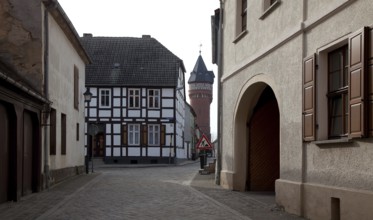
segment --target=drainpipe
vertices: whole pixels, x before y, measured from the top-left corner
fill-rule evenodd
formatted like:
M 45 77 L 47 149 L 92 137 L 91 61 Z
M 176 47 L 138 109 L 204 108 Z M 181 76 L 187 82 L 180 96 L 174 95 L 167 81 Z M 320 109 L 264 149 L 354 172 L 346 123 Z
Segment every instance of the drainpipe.
M 222 164 L 222 117 L 223 113 L 222 102 L 222 89 L 221 80 L 223 72 L 223 64 L 222 60 L 223 56 L 223 20 L 224 0 L 220 0 L 219 24 L 218 31 L 218 115 L 218 142 L 217 140 L 218 145 L 217 152 L 218 156 L 217 161 L 217 166 L 216 171 L 215 182 L 218 186 L 219 185 L 221 184 L 220 180 L 221 176 Z
M 48 71 L 49 65 L 48 66 L 49 58 L 49 36 L 48 7 L 50 7 L 50 5 L 46 6 L 45 5 L 44 14 L 44 94 L 45 98 L 49 100 L 49 84 L 48 86 L 49 80 L 49 69 Z M 48 129 L 48 120 L 50 112 L 50 106 L 49 104 L 45 104 L 43 111 L 44 127 L 44 161 L 44 171 L 45 185 L 46 189 L 49 189 L 50 185 L 49 159 L 49 152 Z
M 304 216 L 305 210 L 305 188 L 304 184 L 306 183 L 307 161 L 307 148 L 306 144 L 305 144 L 302 139 L 302 155 L 301 159 L 302 161 L 301 167 L 302 172 L 301 177 L 300 201 L 300 216 Z M 305 31 L 304 27 L 304 23 L 307 19 L 308 15 L 307 8 L 308 10 L 308 0 L 303 0 L 303 7 L 302 28 L 302 61 L 307 55 L 307 40 Z

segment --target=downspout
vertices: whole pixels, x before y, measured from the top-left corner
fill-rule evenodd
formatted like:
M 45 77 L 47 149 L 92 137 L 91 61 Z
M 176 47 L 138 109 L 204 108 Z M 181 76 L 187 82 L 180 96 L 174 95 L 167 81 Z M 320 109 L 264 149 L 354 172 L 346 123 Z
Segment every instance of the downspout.
M 218 31 L 218 115 L 217 113 L 218 121 L 218 133 L 217 138 L 218 136 L 217 144 L 218 142 L 217 154 L 218 158 L 217 159 L 217 170 L 215 178 L 215 182 L 218 186 L 219 185 L 221 184 L 221 180 L 222 160 L 222 118 L 223 114 L 222 101 L 222 89 L 221 80 L 223 72 L 223 24 L 224 0 L 220 0 L 219 24 Z
M 44 95 L 47 100 L 49 100 L 49 64 L 48 66 L 49 58 L 49 34 L 48 9 L 49 5 L 45 6 L 44 13 Z M 48 120 L 50 112 L 50 106 L 49 104 L 45 104 L 43 117 L 44 119 L 44 173 L 45 185 L 46 189 L 49 189 L 50 185 L 49 159 L 49 153 L 48 130 Z
M 300 201 L 300 216 L 304 216 L 305 212 L 305 188 L 304 184 L 306 183 L 306 179 L 307 161 L 307 148 L 306 144 L 305 144 L 302 139 L 302 155 L 301 160 L 302 158 L 301 165 L 301 171 L 302 169 L 301 178 Z M 304 27 L 304 23 L 307 19 L 308 15 L 307 13 L 308 5 L 308 0 L 303 0 L 303 6 L 302 27 L 302 61 L 307 55 L 307 42 L 306 35 Z

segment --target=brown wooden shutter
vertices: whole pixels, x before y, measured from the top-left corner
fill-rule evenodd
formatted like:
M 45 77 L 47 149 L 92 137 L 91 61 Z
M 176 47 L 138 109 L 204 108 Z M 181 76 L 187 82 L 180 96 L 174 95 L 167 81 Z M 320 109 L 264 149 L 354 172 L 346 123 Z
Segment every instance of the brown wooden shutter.
M 160 139 L 161 143 L 161 146 L 165 146 L 166 132 L 165 134 L 166 128 L 166 126 L 165 125 L 161 125 L 161 135 Z
M 369 100 L 368 107 L 369 111 L 368 112 L 369 116 L 368 117 L 369 123 L 368 132 L 370 137 L 373 137 L 373 28 L 370 28 L 368 34 L 369 32 L 369 35 L 368 40 L 369 38 L 368 47 L 368 79 L 368 102 Z
M 366 77 L 366 63 L 367 51 L 366 53 L 367 45 L 367 30 L 364 26 L 364 28 L 354 33 L 349 39 L 349 75 L 348 73 L 349 83 L 349 121 L 348 125 L 349 129 L 349 138 L 357 138 L 362 137 L 366 135 L 366 129 L 367 124 L 365 120 L 366 105 L 364 105 L 365 94 L 366 88 L 365 83 L 367 82 Z
M 315 81 L 316 83 L 315 74 L 315 55 L 311 55 L 313 56 L 308 57 L 303 60 L 303 141 L 311 141 L 315 140 L 315 112 L 316 108 L 315 103 Z
M 79 72 L 76 66 L 74 66 L 74 108 L 77 109 L 79 108 Z
M 141 135 L 142 133 L 141 138 L 142 136 L 141 140 L 142 138 L 141 142 L 143 146 L 146 146 L 147 144 L 147 133 L 148 135 L 147 130 L 147 125 L 142 125 L 141 128 Z
M 122 125 L 122 144 L 124 145 L 128 145 L 128 140 L 127 142 L 128 136 L 127 129 L 127 125 Z

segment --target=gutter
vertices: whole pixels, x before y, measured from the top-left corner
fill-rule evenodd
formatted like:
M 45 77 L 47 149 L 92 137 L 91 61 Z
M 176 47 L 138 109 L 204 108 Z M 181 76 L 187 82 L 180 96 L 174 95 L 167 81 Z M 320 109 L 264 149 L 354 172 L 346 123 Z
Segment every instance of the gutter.
M 221 183 L 221 179 L 222 161 L 222 128 L 222 118 L 223 114 L 222 101 L 222 85 L 223 65 L 223 61 L 222 63 L 223 57 L 223 24 L 224 0 L 220 0 L 219 24 L 218 35 L 218 89 L 218 129 L 218 136 L 217 134 L 218 140 L 217 139 L 218 144 L 217 153 L 218 153 L 216 173 L 215 179 L 215 183 L 218 185 L 222 184 Z
M 51 104 L 52 102 L 45 98 L 41 95 L 29 88 L 24 85 L 18 81 L 15 80 L 8 76 L 2 72 L 0 70 L 0 79 L 2 79 L 12 85 L 21 90 L 27 94 L 37 99 L 38 100 L 43 102 L 47 104 Z
M 45 7 L 44 12 L 44 94 L 45 98 L 49 99 L 49 43 L 49 16 L 48 16 L 50 8 L 55 7 L 55 2 L 52 1 L 49 5 Z M 44 175 L 45 185 L 46 189 L 49 189 L 50 185 L 50 179 L 49 156 L 49 143 L 47 133 L 48 135 L 48 123 L 49 125 L 48 119 L 50 115 L 50 104 L 48 104 L 44 106 L 43 113 L 43 120 L 44 137 L 43 142 L 44 140 Z

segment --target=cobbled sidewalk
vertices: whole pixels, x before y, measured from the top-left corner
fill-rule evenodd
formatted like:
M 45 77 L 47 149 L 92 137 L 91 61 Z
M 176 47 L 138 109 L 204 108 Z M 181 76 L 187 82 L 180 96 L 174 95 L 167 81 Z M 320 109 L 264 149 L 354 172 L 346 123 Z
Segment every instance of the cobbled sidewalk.
M 223 189 L 214 184 L 214 175 L 198 175 L 199 162 L 183 161 L 178 166 L 140 167 L 106 167 L 98 168 L 95 173 L 80 175 L 58 184 L 47 190 L 24 197 L 18 202 L 5 203 L 0 205 L 0 219 L 102 219 L 188 219 L 209 220 L 214 219 L 218 220 L 229 219 L 290 219 L 302 219 L 286 213 L 275 206 L 273 194 L 264 194 L 244 192 L 237 192 Z

